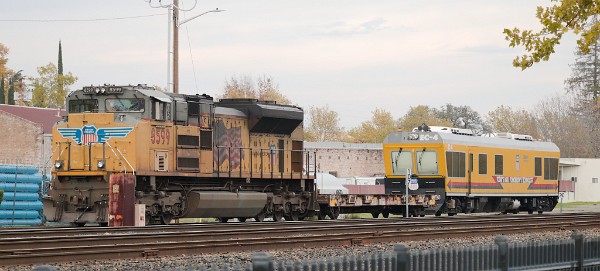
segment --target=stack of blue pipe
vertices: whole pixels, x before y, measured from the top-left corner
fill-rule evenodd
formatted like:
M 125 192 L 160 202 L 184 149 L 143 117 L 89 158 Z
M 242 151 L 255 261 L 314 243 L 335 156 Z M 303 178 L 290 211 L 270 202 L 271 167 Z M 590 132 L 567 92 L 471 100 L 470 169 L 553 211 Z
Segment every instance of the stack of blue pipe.
M 42 177 L 38 172 L 38 168 L 24 165 L 6 165 L 0 164 L 0 190 L 4 190 L 3 198 L 0 204 L 0 226 L 18 225 L 19 226 L 29 226 L 40 225 L 42 222 L 41 218 L 42 204 L 40 196 L 40 190 L 42 181 Z

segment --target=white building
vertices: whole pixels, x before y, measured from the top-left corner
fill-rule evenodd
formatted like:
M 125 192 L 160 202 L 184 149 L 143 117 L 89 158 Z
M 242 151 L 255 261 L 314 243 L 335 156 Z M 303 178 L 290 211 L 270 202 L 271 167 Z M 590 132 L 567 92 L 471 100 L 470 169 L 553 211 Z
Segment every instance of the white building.
M 563 190 L 572 190 L 572 192 L 564 192 L 562 200 L 565 202 L 583 201 L 590 202 L 600 202 L 600 185 L 599 181 L 600 177 L 600 159 L 582 158 L 560 158 L 560 180 L 565 184 L 560 186 L 568 189 L 562 189 Z M 572 189 L 567 188 L 572 185 Z

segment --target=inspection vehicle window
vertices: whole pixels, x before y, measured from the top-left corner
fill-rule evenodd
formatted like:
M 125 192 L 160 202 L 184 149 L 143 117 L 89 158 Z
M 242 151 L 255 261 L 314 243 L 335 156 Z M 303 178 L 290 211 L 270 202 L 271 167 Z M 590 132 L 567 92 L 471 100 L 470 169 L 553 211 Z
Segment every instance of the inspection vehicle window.
M 144 100 L 135 98 L 123 98 L 121 99 L 106 99 L 105 104 L 107 112 L 144 112 Z
M 478 162 L 479 164 L 479 175 L 487 175 L 487 154 L 479 154 Z
M 447 169 L 448 177 L 459 177 L 463 178 L 466 177 L 466 171 L 465 173 L 466 163 L 466 154 L 462 152 L 457 152 L 447 151 L 446 153 L 446 157 Z
M 74 113 L 93 112 L 98 112 L 98 101 L 95 99 L 86 99 L 84 100 L 70 100 L 69 103 L 69 113 Z
M 438 174 L 438 166 L 437 151 L 416 151 L 417 170 L 418 174 L 425 175 L 433 175 Z
M 409 168 L 412 170 L 412 155 L 411 151 L 405 151 L 400 150 L 398 151 L 393 151 L 391 152 L 392 174 L 395 175 L 405 175 L 406 173 L 406 169 Z

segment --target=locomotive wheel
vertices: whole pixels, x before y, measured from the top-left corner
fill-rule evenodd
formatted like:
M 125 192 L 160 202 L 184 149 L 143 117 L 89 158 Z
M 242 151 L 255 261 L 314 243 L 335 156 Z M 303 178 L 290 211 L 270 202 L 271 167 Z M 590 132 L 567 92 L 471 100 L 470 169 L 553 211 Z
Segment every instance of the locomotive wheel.
M 245 222 L 247 218 L 243 217 L 241 217 L 237 219 L 239 220 L 237 221 L 241 222 Z
M 543 214 L 544 211 L 538 211 L 538 214 Z
M 262 212 L 260 213 L 256 216 L 254 217 L 255 221 L 259 222 L 263 222 L 265 218 L 265 214 Z
M 71 226 L 78 227 L 84 227 L 86 223 L 87 222 L 71 222 L 71 224 L 70 222 Z
M 273 218 L 274 222 L 282 222 L 283 220 L 283 213 L 281 212 L 274 212 L 273 214 Z
M 172 215 L 168 213 L 162 213 L 161 218 L 160 216 L 161 224 L 165 225 L 169 225 L 170 224 L 172 219 Z
M 378 218 L 379 217 L 379 213 L 375 212 L 374 212 L 372 213 L 371 213 L 373 218 Z
M 382 214 L 383 218 L 389 218 L 389 215 L 390 213 L 386 211 L 385 210 Z
M 107 227 L 108 226 L 108 222 L 99 222 L 99 227 Z
M 218 218 L 219 222 L 223 223 L 227 223 L 229 219 L 230 218 L 220 217 L 222 218 Z
M 297 221 L 301 220 L 299 218 L 299 213 L 297 212 L 292 212 L 291 216 L 291 220 L 293 221 Z
M 532 214 L 535 212 L 532 210 L 528 210 L 528 214 Z

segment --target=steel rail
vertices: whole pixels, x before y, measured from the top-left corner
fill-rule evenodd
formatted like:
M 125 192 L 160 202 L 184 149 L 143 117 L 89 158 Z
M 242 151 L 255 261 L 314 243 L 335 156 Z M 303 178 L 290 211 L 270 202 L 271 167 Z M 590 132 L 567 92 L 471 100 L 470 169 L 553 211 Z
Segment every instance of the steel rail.
M 357 225 L 370 223 L 375 224 L 382 224 L 397 223 L 416 226 L 426 226 L 432 223 L 438 224 L 457 223 L 457 221 L 480 223 L 505 223 L 508 221 L 519 221 L 537 219 L 547 219 L 551 217 L 558 220 L 571 219 L 575 216 L 580 217 L 594 216 L 599 217 L 600 213 L 571 213 L 569 214 L 515 215 L 490 215 L 470 216 L 436 217 L 412 218 L 411 219 L 399 218 L 377 219 L 352 219 L 330 220 L 303 221 L 278 223 L 268 222 L 222 223 L 217 222 L 213 223 L 193 224 L 166 225 L 139 227 L 129 227 L 131 226 L 110 228 L 104 227 L 70 227 L 66 228 L 62 227 L 34 228 L 9 228 L 0 230 L 0 241 L 4 239 L 29 238 L 36 236 L 57 237 L 62 237 L 72 235 L 108 235 L 133 232 L 140 233 L 182 232 L 191 231 L 212 231 L 222 229 L 238 230 L 259 229 L 288 229 L 295 226 L 302 227 L 311 227 L 322 226 L 332 224 L 336 226 L 345 225 Z
M 131 233 L 129 237 L 125 234 L 116 239 L 111 236 L 96 237 L 95 241 L 81 236 L 72 236 L 74 241 L 59 243 L 46 242 L 44 246 L 17 249 L 15 243 L 13 249 L 0 249 L 0 265 L 13 265 L 29 263 L 50 263 L 66 261 L 72 261 L 164 256 L 171 255 L 263 250 L 283 249 L 288 248 L 350 245 L 363 243 L 417 240 L 426 240 L 438 238 L 449 238 L 467 236 L 519 233 L 525 232 L 596 227 L 600 226 L 600 219 L 597 215 L 576 216 L 571 220 L 551 220 L 556 216 L 547 216 L 548 219 L 510 220 L 514 223 L 494 223 L 475 226 L 471 223 L 461 223 L 437 225 L 430 224 L 428 228 L 418 227 L 407 228 L 392 222 L 389 226 L 368 224 L 341 226 L 329 225 L 325 227 L 308 228 L 296 227 L 287 231 L 268 229 L 261 229 L 262 232 L 270 232 L 269 237 L 247 230 L 242 234 L 227 230 L 214 238 L 193 238 L 200 233 L 171 233 L 161 237 L 146 233 L 142 234 Z

